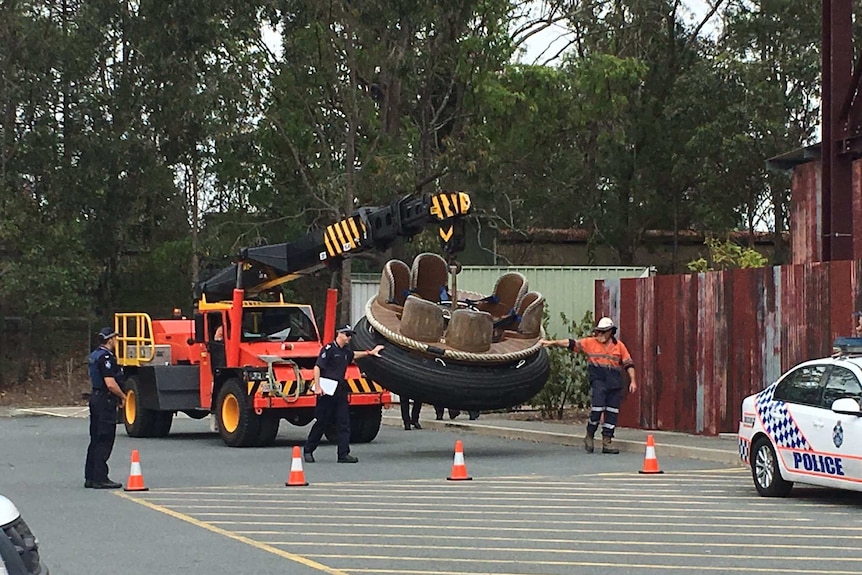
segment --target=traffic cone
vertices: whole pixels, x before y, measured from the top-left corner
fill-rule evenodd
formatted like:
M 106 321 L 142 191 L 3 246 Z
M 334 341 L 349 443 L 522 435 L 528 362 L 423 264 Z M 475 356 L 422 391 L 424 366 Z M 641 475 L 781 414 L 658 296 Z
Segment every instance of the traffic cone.
M 292 454 L 292 459 L 290 472 L 288 481 L 284 482 L 286 486 L 308 486 L 309 484 L 305 479 L 305 478 L 302 466 L 302 458 L 300 448 L 299 446 L 294 446 Z
M 655 445 L 653 435 L 649 434 L 647 438 L 644 464 L 642 470 L 638 473 L 645 474 L 660 474 L 664 472 L 659 469 L 659 466 L 655 451 Z
M 451 474 L 446 480 L 473 480 L 467 473 L 463 451 L 463 446 L 461 440 L 457 440 L 455 446 L 454 460 Z
M 148 491 L 149 489 L 145 486 L 139 457 L 139 453 L 137 449 L 131 451 L 131 461 L 130 472 L 126 486 L 124 487 L 124 491 Z

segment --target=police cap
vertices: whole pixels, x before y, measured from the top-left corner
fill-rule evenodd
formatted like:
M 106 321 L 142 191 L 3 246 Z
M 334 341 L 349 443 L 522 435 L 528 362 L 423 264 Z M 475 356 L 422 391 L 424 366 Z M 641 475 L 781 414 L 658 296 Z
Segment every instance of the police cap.
M 112 328 L 108 327 L 104 327 L 99 331 L 98 336 L 101 342 L 105 342 L 114 337 L 118 335 Z

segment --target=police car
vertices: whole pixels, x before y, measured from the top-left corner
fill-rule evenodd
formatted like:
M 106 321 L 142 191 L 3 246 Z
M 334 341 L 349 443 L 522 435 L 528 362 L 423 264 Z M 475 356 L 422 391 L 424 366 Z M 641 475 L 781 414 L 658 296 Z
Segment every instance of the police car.
M 48 575 L 48 569 L 42 564 L 39 553 L 39 546 L 36 538 L 14 504 L 7 498 L 0 494 L 0 575 Z
M 755 487 L 760 495 L 768 497 L 783 497 L 789 494 L 794 482 L 862 491 L 862 338 L 839 338 L 834 345 L 836 353 L 831 357 L 804 362 L 791 369 L 762 391 L 745 399 L 742 404 L 742 418 L 739 425 L 739 453 L 743 462 L 750 466 Z

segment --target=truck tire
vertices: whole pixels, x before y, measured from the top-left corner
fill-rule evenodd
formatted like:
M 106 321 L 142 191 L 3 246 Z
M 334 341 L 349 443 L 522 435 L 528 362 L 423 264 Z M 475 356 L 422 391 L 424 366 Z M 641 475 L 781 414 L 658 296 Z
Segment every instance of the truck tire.
M 278 433 L 280 422 L 280 417 L 270 414 L 265 413 L 259 417 L 259 433 L 257 443 L 258 446 L 270 446 L 274 443 Z
M 169 435 L 172 425 L 174 413 L 169 411 L 157 411 L 152 425 L 152 433 L 151 437 L 165 437 Z
M 382 405 L 351 408 L 350 413 L 350 444 L 368 443 L 374 440 L 378 434 L 382 420 Z M 326 429 L 324 433 L 327 440 L 331 443 L 336 444 L 338 439 L 335 425 L 331 424 Z
M 475 411 L 504 409 L 525 403 L 541 391 L 550 374 L 550 364 L 546 350 L 542 349 L 526 359 L 503 364 L 474 365 L 464 364 L 423 355 L 400 347 L 388 341 L 371 327 L 364 316 L 356 325 L 351 344 L 356 349 L 370 349 L 379 344 L 386 346 L 380 357 L 358 359 L 357 363 L 366 376 L 393 392 L 420 402 L 435 405 L 441 405 L 464 411 Z
M 366 406 L 358 408 L 351 412 L 351 443 L 368 443 L 374 440 L 379 432 L 382 420 L 382 406 L 379 405 L 375 406 Z
M 314 418 L 314 408 L 300 408 L 298 409 L 293 409 L 289 410 L 289 414 L 284 418 L 291 424 L 299 427 L 303 427 L 309 424 Z
M 226 445 L 233 447 L 246 447 L 256 445 L 259 437 L 260 429 L 260 419 L 254 412 L 251 400 L 242 384 L 238 378 L 229 378 L 222 386 L 218 394 L 217 407 L 217 415 L 219 432 Z
M 153 437 L 154 429 L 159 411 L 142 408 L 140 404 L 141 392 L 140 382 L 137 376 L 133 375 L 127 378 L 124 384 L 126 394 L 126 398 L 123 413 L 124 424 L 128 437 L 142 438 Z

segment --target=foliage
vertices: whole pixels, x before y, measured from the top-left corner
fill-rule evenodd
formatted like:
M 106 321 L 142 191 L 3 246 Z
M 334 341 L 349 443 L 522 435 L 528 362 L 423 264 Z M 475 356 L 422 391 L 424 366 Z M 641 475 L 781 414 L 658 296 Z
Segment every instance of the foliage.
M 0 3 L 0 305 L 4 314 L 106 318 L 117 309 L 165 310 L 190 303 L 191 285 L 202 273 L 228 263 L 242 246 L 291 240 L 363 205 L 379 205 L 407 192 L 465 189 L 472 194 L 481 228 L 587 228 L 591 245 L 610 245 L 620 263 L 629 263 L 647 230 L 693 230 L 720 236 L 732 230 L 772 229 L 779 242 L 788 224 L 789 177 L 764 171 L 765 159 L 809 143 L 818 123 L 819 4 L 801 0 L 766 3 L 726 0 L 703 23 L 684 19 L 684 2 L 663 0 L 554 0 L 540 4 L 547 19 L 534 20 L 535 29 L 551 25 L 565 30 L 572 42 L 553 66 L 512 64 L 512 56 L 532 31 L 515 23 L 531 3 L 503 0 L 320 2 L 313 0 L 173 0 L 123 3 L 46 0 L 20 0 Z M 395 251 L 437 250 L 433 234 L 425 233 Z M 357 268 L 374 272 L 389 253 L 366 257 Z M 278 41 L 265 40 L 262 29 L 273 30 Z M 336 272 L 320 284 L 350 275 Z
M 768 260 L 754 249 L 741 246 L 729 239 L 722 241 L 716 238 L 706 238 L 705 243 L 709 251 L 708 259 L 702 258 L 689 262 L 687 266 L 690 271 L 697 272 L 702 272 L 720 270 L 752 268 L 762 267 L 766 265 Z
M 590 403 L 590 390 L 585 355 L 570 352 L 567 348 L 551 347 L 547 349 L 552 369 L 548 381 L 541 391 L 530 400 L 530 405 L 540 409 L 542 417 L 561 419 L 565 408 L 570 406 L 585 407 Z M 548 336 L 552 339 L 570 337 L 578 339 L 592 334 L 594 323 L 593 313 L 588 311 L 580 321 L 568 319 L 565 314 L 560 314 L 565 326 L 569 327 L 569 334 Z M 546 309 L 542 324 L 547 328 L 549 317 Z

